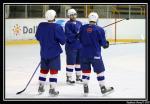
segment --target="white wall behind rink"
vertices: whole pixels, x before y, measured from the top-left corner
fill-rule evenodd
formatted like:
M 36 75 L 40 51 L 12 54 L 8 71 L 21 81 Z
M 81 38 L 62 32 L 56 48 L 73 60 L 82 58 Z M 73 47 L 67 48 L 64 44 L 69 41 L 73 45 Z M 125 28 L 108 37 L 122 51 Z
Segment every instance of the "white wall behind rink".
M 37 27 L 40 22 L 47 21 L 44 19 L 5 19 L 5 40 L 30 40 L 35 39 L 35 34 Z M 103 29 L 105 30 L 107 39 L 114 39 L 115 37 L 115 32 L 116 30 L 117 39 L 138 39 L 145 38 L 146 30 L 145 23 L 146 23 L 145 19 L 132 19 L 128 20 L 124 20 L 118 23 L 117 22 L 116 29 L 115 31 L 115 25 L 112 25 Z M 115 19 L 99 19 L 98 25 L 102 27 L 112 23 L 115 22 Z M 60 18 L 56 19 L 56 22 L 60 24 L 64 27 L 65 23 L 68 19 L 63 18 Z M 88 20 L 84 18 L 78 18 L 78 20 L 82 22 L 84 24 L 88 23 Z M 117 21 L 119 20 L 118 18 Z

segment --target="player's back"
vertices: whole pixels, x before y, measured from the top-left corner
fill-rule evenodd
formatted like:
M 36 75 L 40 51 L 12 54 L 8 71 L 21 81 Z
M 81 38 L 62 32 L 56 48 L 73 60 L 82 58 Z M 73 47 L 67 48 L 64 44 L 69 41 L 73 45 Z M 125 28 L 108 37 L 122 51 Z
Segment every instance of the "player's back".
M 41 44 L 45 44 L 46 45 L 48 43 L 53 44 L 51 43 L 55 43 L 54 38 L 54 36 L 56 24 L 54 23 L 43 22 L 41 23 L 40 23 L 37 30 L 37 34 L 35 35 L 37 35 L 39 40 L 40 40 Z
M 37 40 L 39 40 L 41 48 L 41 56 L 45 57 L 43 58 L 48 58 L 48 57 L 50 58 L 55 56 L 62 52 L 62 50 L 60 46 L 59 41 L 57 41 L 58 34 L 60 38 L 61 36 L 62 37 L 62 41 L 65 41 L 64 38 L 64 32 L 62 31 L 58 32 L 60 31 L 59 30 L 63 28 L 58 24 L 54 23 L 43 22 L 41 23 L 40 23 L 37 30 L 36 35 Z M 59 34 L 57 33 L 59 32 Z M 59 40 L 61 41 L 60 39 Z
M 104 30 L 100 27 L 95 25 L 87 24 L 81 27 L 80 36 L 79 34 L 80 41 L 82 45 L 81 56 L 90 57 L 99 56 L 101 51 L 101 40 L 103 40 L 101 36 L 102 35 L 106 35 L 102 33 L 104 32 L 100 32 Z

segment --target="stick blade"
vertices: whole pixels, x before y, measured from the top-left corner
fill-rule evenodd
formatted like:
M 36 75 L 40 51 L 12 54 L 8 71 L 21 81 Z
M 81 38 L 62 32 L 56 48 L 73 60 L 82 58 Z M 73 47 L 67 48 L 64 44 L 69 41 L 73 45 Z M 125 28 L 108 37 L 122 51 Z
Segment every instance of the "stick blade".
M 21 91 L 16 93 L 16 95 L 17 95 L 25 91 L 25 89 Z

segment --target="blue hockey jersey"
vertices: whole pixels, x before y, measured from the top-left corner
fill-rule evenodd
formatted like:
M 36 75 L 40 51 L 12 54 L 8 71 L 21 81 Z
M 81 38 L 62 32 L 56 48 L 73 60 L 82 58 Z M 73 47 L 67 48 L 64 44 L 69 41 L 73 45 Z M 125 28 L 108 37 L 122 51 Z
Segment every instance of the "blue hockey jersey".
M 63 45 L 65 44 L 65 34 L 63 28 L 62 29 L 61 25 L 55 23 L 41 22 L 38 27 L 36 33 L 36 38 L 40 43 L 41 48 L 40 53 L 42 58 L 49 59 L 54 57 L 60 54 L 61 52 L 62 54 L 62 50 L 60 44 Z
M 70 20 L 66 22 L 65 27 L 65 34 L 67 39 L 66 42 L 66 49 L 79 49 L 81 46 L 79 41 L 78 34 L 80 30 L 80 28 L 82 25 L 83 24 L 79 21 L 72 21 Z
M 79 37 L 80 41 L 82 45 L 81 52 L 81 57 L 85 57 L 90 58 L 97 57 L 101 56 L 101 46 L 105 47 L 107 45 L 107 41 L 105 37 L 105 33 L 103 29 L 104 28 L 98 27 L 100 26 L 87 24 L 83 26 L 82 26 L 80 30 Z

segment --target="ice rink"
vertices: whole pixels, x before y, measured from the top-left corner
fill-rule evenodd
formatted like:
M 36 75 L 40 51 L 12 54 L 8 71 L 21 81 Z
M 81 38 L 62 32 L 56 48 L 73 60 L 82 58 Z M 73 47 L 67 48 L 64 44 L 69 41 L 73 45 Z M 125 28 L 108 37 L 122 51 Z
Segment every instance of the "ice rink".
M 90 76 L 91 78 L 89 82 L 89 96 L 84 98 L 83 93 L 83 88 L 82 84 L 68 85 L 66 83 L 66 72 L 65 74 L 66 61 L 65 50 L 61 55 L 61 71 L 59 72 L 58 79 L 58 85 L 56 88 L 60 92 L 59 96 L 55 97 L 57 100 L 57 98 L 74 99 L 81 99 L 85 98 L 98 99 L 106 99 L 110 98 L 112 99 L 123 98 L 121 99 L 128 98 L 145 98 L 145 86 L 145 79 L 146 64 L 145 55 L 146 57 L 145 50 L 145 43 L 135 43 L 131 44 L 126 44 L 112 45 L 107 49 L 102 49 L 102 55 L 104 63 L 106 69 L 105 73 L 106 81 L 106 85 L 109 86 L 113 86 L 115 90 L 114 92 L 107 96 L 102 96 L 98 83 L 96 79 L 96 74 L 92 72 Z M 6 46 L 5 49 L 5 98 L 26 99 L 49 99 L 54 98 L 54 97 L 49 96 L 49 86 L 48 79 L 45 87 L 45 91 L 42 95 L 38 95 L 38 78 L 40 70 L 40 67 L 37 71 L 31 82 L 26 90 L 22 93 L 16 96 L 16 92 L 23 90 L 28 82 L 38 64 L 40 60 L 40 49 L 39 44 L 35 44 L 33 45 L 24 45 Z M 64 46 L 62 46 L 62 47 L 64 51 Z M 73 77 L 75 78 L 75 72 Z M 48 78 L 49 74 L 47 77 Z

